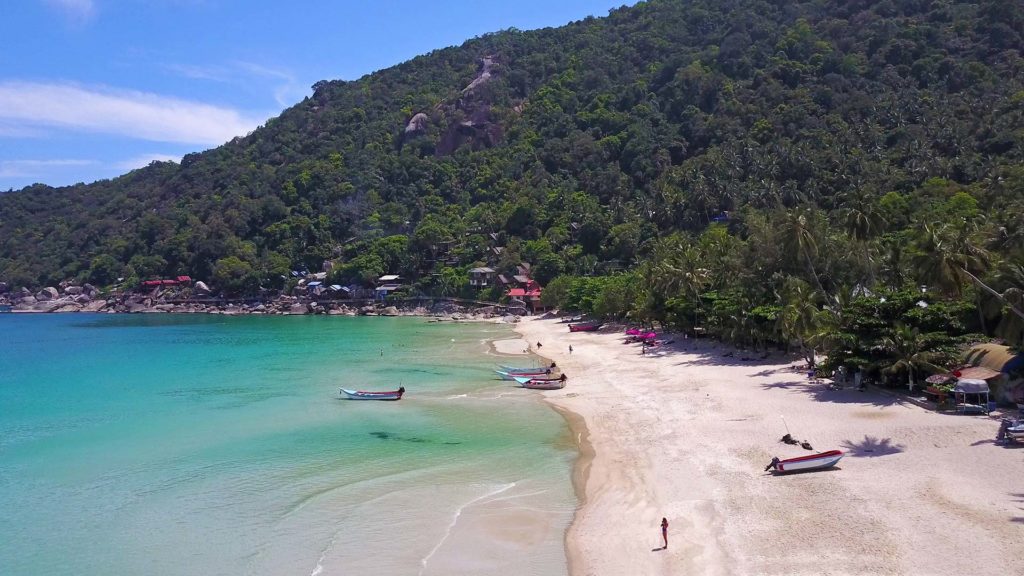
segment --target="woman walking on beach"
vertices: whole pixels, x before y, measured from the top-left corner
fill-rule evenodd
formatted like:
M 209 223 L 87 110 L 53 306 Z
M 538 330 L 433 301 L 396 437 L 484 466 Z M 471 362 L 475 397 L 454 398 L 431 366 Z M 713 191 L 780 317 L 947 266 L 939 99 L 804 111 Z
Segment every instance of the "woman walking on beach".
M 661 527 L 664 545 L 664 549 L 667 549 L 668 545 L 667 538 L 667 533 L 669 522 L 668 524 L 667 518 L 663 518 L 661 522 Z

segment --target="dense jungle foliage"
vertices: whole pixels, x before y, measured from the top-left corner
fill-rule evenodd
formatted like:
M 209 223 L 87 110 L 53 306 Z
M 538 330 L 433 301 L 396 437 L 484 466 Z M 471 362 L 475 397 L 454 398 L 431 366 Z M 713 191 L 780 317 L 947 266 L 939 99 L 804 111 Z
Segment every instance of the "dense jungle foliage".
M 937 0 L 654 0 L 554 29 L 496 32 L 351 81 L 319 81 L 312 95 L 249 135 L 174 163 L 157 163 L 112 180 L 60 189 L 39 185 L 0 195 L 0 281 L 34 287 L 73 278 L 100 284 L 179 274 L 210 280 L 218 288 L 240 294 L 285 287 L 288 271 L 334 261 L 333 282 L 359 282 L 390 271 L 416 280 L 415 289 L 440 294 L 466 293 L 468 268 L 486 263 L 504 272 L 527 260 L 551 304 L 604 315 L 656 320 L 754 345 L 791 342 L 846 351 L 833 356 L 861 362 L 888 352 L 927 365 L 979 333 L 1021 342 L 1024 323 L 1009 307 L 1024 308 L 1024 6 L 1018 0 L 985 0 L 971 3 Z

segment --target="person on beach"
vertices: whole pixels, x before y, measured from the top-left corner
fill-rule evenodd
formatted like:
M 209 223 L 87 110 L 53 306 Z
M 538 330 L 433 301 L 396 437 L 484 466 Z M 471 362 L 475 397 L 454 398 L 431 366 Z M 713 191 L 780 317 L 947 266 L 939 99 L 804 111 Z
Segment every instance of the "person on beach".
M 539 340 L 537 343 L 537 347 L 539 350 L 542 346 L 541 342 Z
M 661 522 L 661 527 L 664 545 L 664 549 L 667 549 L 668 545 L 667 538 L 667 532 L 669 524 L 666 517 L 665 519 L 664 516 Z
M 573 349 L 572 345 L 569 345 L 569 354 L 571 355 L 573 351 Z

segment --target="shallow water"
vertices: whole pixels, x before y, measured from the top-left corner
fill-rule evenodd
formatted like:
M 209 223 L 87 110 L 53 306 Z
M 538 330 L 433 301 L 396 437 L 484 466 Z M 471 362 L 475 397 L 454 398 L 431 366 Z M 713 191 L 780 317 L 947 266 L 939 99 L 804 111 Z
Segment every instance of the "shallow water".
M 4 574 L 72 573 L 82 575 L 145 574 L 565 574 L 562 538 L 575 504 L 568 473 L 575 456 L 563 420 L 532 393 L 493 379 L 489 369 L 508 358 L 489 355 L 488 340 L 512 335 L 508 327 L 488 324 L 430 324 L 419 318 L 245 317 L 161 315 L 4 315 L 0 320 L 0 565 Z M 393 389 L 402 384 L 408 391 L 401 402 L 340 401 L 337 388 Z

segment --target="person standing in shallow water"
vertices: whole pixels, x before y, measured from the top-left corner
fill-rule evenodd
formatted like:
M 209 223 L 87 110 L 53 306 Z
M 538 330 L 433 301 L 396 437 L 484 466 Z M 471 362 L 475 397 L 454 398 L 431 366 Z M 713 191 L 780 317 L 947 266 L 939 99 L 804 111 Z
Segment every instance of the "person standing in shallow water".
M 667 518 L 663 518 L 661 522 L 661 527 L 664 545 L 664 549 L 667 549 L 668 545 L 667 538 L 667 533 L 669 522 L 668 524 Z

